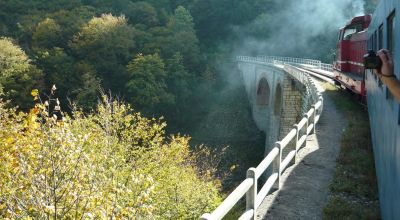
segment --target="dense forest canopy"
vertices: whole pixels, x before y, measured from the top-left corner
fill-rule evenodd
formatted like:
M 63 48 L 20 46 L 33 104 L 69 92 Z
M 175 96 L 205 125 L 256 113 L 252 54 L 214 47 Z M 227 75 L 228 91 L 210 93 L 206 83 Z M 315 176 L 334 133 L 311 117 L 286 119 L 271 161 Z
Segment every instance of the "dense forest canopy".
M 203 83 L 210 84 L 210 80 L 218 78 L 217 69 L 218 57 L 233 56 L 232 52 L 255 53 L 260 54 L 265 53 L 290 56 L 306 56 L 326 60 L 334 48 L 336 27 L 341 25 L 329 20 L 330 33 L 317 32 L 307 41 L 296 42 L 292 50 L 280 47 L 282 43 L 273 39 L 283 37 L 277 33 L 284 27 L 291 29 L 290 24 L 299 16 L 306 20 L 309 9 L 323 12 L 324 0 L 319 4 L 294 1 L 255 0 L 251 1 L 235 0 L 149 0 L 145 1 L 127 0 L 104 1 L 100 0 L 62 0 L 50 1 L 36 0 L 30 1 L 0 1 L 0 36 L 7 37 L 2 40 L 21 49 L 29 59 L 19 60 L 30 66 L 30 70 L 25 70 L 22 81 L 31 87 L 49 88 L 56 83 L 58 87 L 58 94 L 63 101 L 69 98 L 88 111 L 95 105 L 99 88 L 109 91 L 130 102 L 139 110 L 151 115 L 163 115 L 172 120 L 178 120 L 174 115 L 185 110 L 187 106 L 197 102 L 196 95 L 204 93 L 195 90 Z M 1 83 L 2 87 L 9 87 L 5 97 L 12 99 L 23 109 L 27 109 L 27 103 L 22 99 L 23 93 L 26 97 L 28 89 L 18 96 L 12 91 L 18 91 L 9 76 L 2 76 L 7 82 Z M 341 13 L 348 19 L 356 6 L 353 1 L 341 0 L 336 8 L 349 10 Z M 305 39 L 309 38 L 301 33 L 307 31 L 305 24 L 291 32 L 285 32 L 286 43 L 298 35 Z M 376 0 L 367 0 L 366 9 L 371 10 Z M 305 45 L 310 43 L 307 49 L 297 46 L 301 43 Z M 315 27 L 315 23 L 311 19 L 305 22 Z M 12 48 L 1 47 L 4 54 Z M 312 50 L 319 45 L 325 45 L 318 51 Z M 13 78 L 21 74 L 14 73 Z M 292 8 L 299 12 L 293 13 Z
M 201 122 L 205 122 L 201 141 L 212 135 L 222 135 L 225 142 L 227 132 L 222 129 L 215 132 L 208 127 L 221 118 L 219 114 L 209 114 L 217 110 L 222 114 L 235 107 L 246 109 L 246 102 L 239 103 L 240 91 L 230 88 L 231 78 L 238 85 L 233 60 L 235 55 L 280 55 L 319 59 L 330 63 L 334 52 L 337 28 L 354 15 L 363 11 L 363 6 L 370 14 L 378 0 L 353 1 L 349 0 L 321 0 L 315 1 L 297 0 L 94 0 L 1 0 L 0 8 L 0 153 L 0 217 L 11 218 L 129 218 L 141 216 L 166 219 L 193 219 L 214 208 L 221 201 L 220 188 L 222 176 L 219 154 L 207 148 L 189 146 L 190 137 L 169 134 L 175 132 L 195 134 L 193 126 Z M 256 137 L 249 114 L 241 110 L 245 126 L 237 125 L 239 135 L 231 133 L 233 138 L 243 138 L 245 128 Z M 238 161 L 241 156 L 252 163 L 258 162 L 248 153 L 231 152 L 224 167 Z M 256 143 L 244 144 L 242 139 L 237 144 L 248 150 Z M 227 112 L 239 122 L 236 112 Z M 217 100 L 229 100 L 221 106 Z M 164 120 L 168 122 L 167 130 Z

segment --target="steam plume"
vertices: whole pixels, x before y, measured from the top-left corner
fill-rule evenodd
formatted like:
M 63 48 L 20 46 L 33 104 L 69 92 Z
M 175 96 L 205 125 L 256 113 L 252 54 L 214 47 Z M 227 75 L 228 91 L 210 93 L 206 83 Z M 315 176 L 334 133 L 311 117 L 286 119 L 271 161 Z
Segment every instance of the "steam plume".
M 235 52 L 236 54 L 253 55 L 259 55 L 263 54 L 272 55 L 309 57 L 318 59 L 324 59 L 323 54 L 329 53 L 335 45 L 338 29 L 346 24 L 351 17 L 364 14 L 364 4 L 363 0 L 299 0 L 293 1 L 282 1 L 282 3 L 278 3 L 278 9 L 276 13 L 270 14 L 267 13 L 260 16 L 250 25 L 243 27 L 235 27 L 236 33 L 240 41 Z M 266 36 L 254 36 L 252 30 L 264 31 Z

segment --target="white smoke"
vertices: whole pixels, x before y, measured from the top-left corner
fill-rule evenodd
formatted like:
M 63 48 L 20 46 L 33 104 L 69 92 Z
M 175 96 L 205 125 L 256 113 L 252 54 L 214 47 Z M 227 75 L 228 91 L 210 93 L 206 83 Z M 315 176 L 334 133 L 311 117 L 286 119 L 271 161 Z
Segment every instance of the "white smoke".
M 360 1 L 354 1 L 352 2 L 353 14 L 355 16 L 359 16 L 365 14 L 364 2 L 359 0 Z
M 251 24 L 245 27 L 236 27 L 235 30 L 241 41 L 238 45 L 236 54 L 251 55 L 259 55 L 263 54 L 272 55 L 298 56 L 300 55 L 312 57 L 315 54 L 322 54 L 321 50 L 329 50 L 329 45 L 315 45 L 315 40 L 330 33 L 326 43 L 333 46 L 340 27 L 344 26 L 353 16 L 364 14 L 364 0 L 298 0 L 294 1 L 286 0 L 285 3 L 278 3 L 281 5 L 277 13 L 273 14 L 262 15 Z M 247 36 L 249 29 L 263 30 L 262 29 L 268 28 L 268 39 L 257 39 Z

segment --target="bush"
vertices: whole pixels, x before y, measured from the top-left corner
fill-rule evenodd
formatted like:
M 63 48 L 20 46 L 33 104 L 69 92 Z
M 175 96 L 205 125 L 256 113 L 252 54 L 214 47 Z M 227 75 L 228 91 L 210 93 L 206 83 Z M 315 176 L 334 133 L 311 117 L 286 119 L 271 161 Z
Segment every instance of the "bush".
M 195 165 L 197 160 L 189 150 L 189 138 L 177 135 L 166 139 L 164 129 L 166 124 L 160 120 L 143 118 L 139 113 L 134 113 L 129 106 L 103 96 L 103 100 L 97 107 L 96 112 L 86 116 L 78 110 L 73 111 L 73 117 L 65 116 L 60 120 L 59 102 L 51 98 L 54 103 L 40 102 L 28 113 L 17 113 L 15 109 L 6 109 L 6 102 L 0 101 L 0 140 L 0 162 L 0 218 L 67 218 L 71 219 L 84 218 L 133 218 L 160 219 L 197 218 L 203 213 L 215 208 L 221 200 L 216 185 L 220 185 L 212 179 L 212 174 L 201 174 Z M 31 94 L 40 101 L 37 90 Z

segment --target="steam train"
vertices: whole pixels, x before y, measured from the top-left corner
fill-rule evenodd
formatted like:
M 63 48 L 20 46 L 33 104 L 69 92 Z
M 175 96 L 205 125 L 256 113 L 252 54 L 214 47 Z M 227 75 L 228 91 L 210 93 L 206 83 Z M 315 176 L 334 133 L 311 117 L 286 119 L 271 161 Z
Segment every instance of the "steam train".
M 364 98 L 367 100 L 371 131 L 375 164 L 378 181 L 379 197 L 382 219 L 400 219 L 400 104 L 393 96 L 389 90 L 373 72 L 372 70 L 364 68 L 363 61 L 363 56 L 369 50 L 376 51 L 383 48 L 388 49 L 392 54 L 394 62 L 394 70 L 397 79 L 400 79 L 400 43 L 396 42 L 400 37 L 400 16 L 396 16 L 400 7 L 400 0 L 380 0 L 378 5 L 373 15 L 368 15 L 355 17 L 340 30 L 337 47 L 337 56 L 333 66 L 334 78 L 336 84 L 343 86 Z

